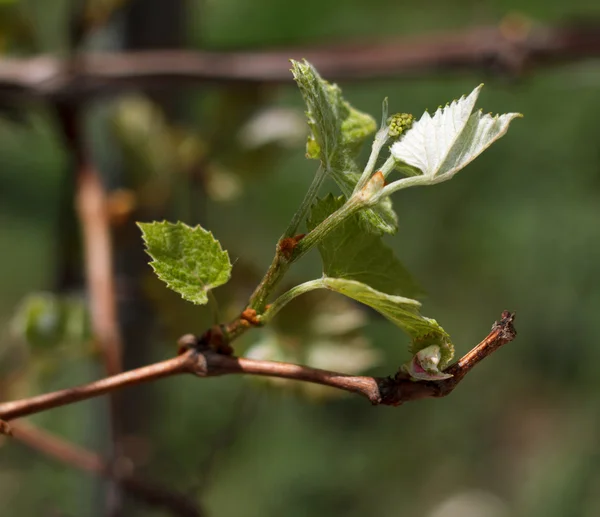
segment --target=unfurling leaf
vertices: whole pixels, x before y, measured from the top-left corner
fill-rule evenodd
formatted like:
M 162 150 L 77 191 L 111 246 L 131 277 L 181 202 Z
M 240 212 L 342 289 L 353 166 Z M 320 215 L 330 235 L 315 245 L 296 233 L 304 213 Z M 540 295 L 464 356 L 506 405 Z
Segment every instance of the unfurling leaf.
M 432 184 L 447 180 L 473 160 L 494 142 L 505 134 L 511 121 L 521 115 L 517 113 L 511 113 L 493 116 L 473 111 L 482 86 L 481 84 L 470 95 L 437 110 L 432 118 L 427 111 L 407 132 L 402 139 L 392 145 L 391 152 L 396 160 L 417 168 L 430 180 L 427 184 Z
M 208 300 L 207 294 L 209 290 L 226 283 L 230 279 L 231 265 L 227 252 L 222 249 L 220 244 L 211 233 L 198 226 L 192 228 L 182 223 L 154 222 L 152 223 L 137 223 L 141 229 L 146 246 L 146 250 L 153 260 L 151 264 L 158 277 L 166 283 L 168 287 L 179 293 L 183 298 L 196 304 L 206 304 Z
M 417 352 L 409 362 L 402 366 L 402 370 L 410 375 L 413 379 L 420 380 L 442 380 L 452 377 L 452 375 L 441 372 L 439 368 L 442 357 L 442 352 L 440 346 L 436 345 L 431 345 Z
M 376 131 L 376 122 L 371 116 L 355 109 L 343 98 L 339 87 L 322 79 L 313 66 L 306 61 L 302 63 L 292 60 L 292 72 L 307 106 L 306 114 L 311 132 L 309 139 L 310 144 L 309 155 L 322 161 L 324 167 L 334 175 L 345 173 L 345 161 L 353 159 L 368 136 Z
M 314 68 L 307 62 L 292 61 L 292 72 L 306 104 L 308 123 L 311 132 L 307 144 L 307 157 L 321 160 L 323 167 L 336 183 L 346 197 L 351 195 L 360 177 L 360 169 L 356 162 L 356 157 L 363 143 L 376 129 L 376 122 L 371 116 L 354 108 L 343 98 L 339 87 L 322 79 Z M 395 233 L 397 229 L 397 217 L 393 210 L 389 199 L 384 199 L 374 208 L 361 211 L 360 217 L 367 230 L 377 233 Z
M 422 316 L 419 311 L 421 304 L 413 299 L 387 294 L 357 281 L 338 278 L 326 278 L 322 280 L 326 287 L 371 307 L 402 329 L 412 338 L 411 351 L 415 355 L 421 350 L 434 346 L 439 347 L 440 356 L 438 362 L 438 370 L 443 370 L 453 358 L 454 349 L 449 336 L 435 320 Z
M 396 257 L 391 249 L 385 245 L 381 237 L 372 233 L 364 232 L 360 226 L 359 217 L 355 215 L 347 219 L 327 235 L 319 244 L 319 250 L 323 264 L 323 271 L 326 276 L 336 278 L 355 280 L 387 294 L 406 296 L 410 298 L 423 294 L 411 275 Z M 307 228 L 311 230 L 344 204 L 345 200 L 343 196 L 336 198 L 330 194 L 313 205 L 310 218 L 307 222 Z

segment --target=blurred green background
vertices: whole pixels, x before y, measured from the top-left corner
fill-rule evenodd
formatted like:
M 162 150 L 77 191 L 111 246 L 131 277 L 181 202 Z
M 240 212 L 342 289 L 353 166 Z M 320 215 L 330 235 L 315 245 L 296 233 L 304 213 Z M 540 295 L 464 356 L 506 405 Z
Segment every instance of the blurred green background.
M 399 408 L 373 407 L 358 397 L 333 397 L 231 377 L 206 380 L 175 378 L 125 391 L 126 452 L 142 475 L 195 497 L 210 516 L 332 516 L 555 517 L 600 515 L 600 342 L 598 337 L 600 240 L 600 64 L 596 60 L 528 70 L 518 78 L 476 70 L 390 80 L 339 82 L 348 101 L 378 118 L 382 99 L 389 96 L 391 111 L 422 113 L 487 83 L 479 103 L 485 111 L 524 113 L 507 135 L 452 181 L 431 188 L 402 191 L 394 197 L 401 230 L 388 241 L 426 290 L 423 313 L 437 319 L 452 336 L 460 355 L 478 342 L 505 308 L 517 312 L 518 339 L 475 369 L 449 398 L 412 403 Z M 86 108 L 86 139 L 109 189 L 115 204 L 134 196 L 134 218 L 114 223 L 117 283 L 129 368 L 174 355 L 177 335 L 202 331 L 211 321 L 210 309 L 186 305 L 150 275 L 132 219 L 164 218 L 202 224 L 220 240 L 234 262 L 233 282 L 215 292 L 224 315 L 235 315 L 270 262 L 276 242 L 311 181 L 316 165 L 304 158 L 302 102 L 291 79 L 283 85 L 198 86 L 145 97 L 131 94 L 96 100 Z M 11 330 L 16 309 L 27 294 L 39 291 L 83 292 L 79 240 L 70 190 L 69 152 L 65 149 L 53 109 L 41 102 L 31 102 L 15 118 L 5 109 L 0 120 L 0 316 L 3 340 L 0 350 L 0 396 L 6 400 L 85 382 L 102 376 L 102 364 L 90 343 L 73 340 L 54 346 L 29 346 Z M 515 11 L 541 25 L 598 17 L 586 1 L 431 0 L 418 2 L 371 0 L 281 2 L 276 0 L 188 0 L 177 38 L 188 48 L 219 50 L 296 47 L 391 38 L 496 24 Z M 105 483 L 6 439 L 0 446 L 0 514 L 10 516 L 104 516 Z M 68 52 L 69 1 L 23 0 L 0 3 L 0 35 L 3 51 L 10 55 Z M 96 451 L 109 450 L 106 400 L 97 400 L 49 411 L 30 419 L 40 426 Z M 150 31 L 147 43 L 171 22 L 155 15 L 179 2 L 133 1 L 84 41 L 87 49 L 117 49 L 128 44 L 128 33 Z M 382 318 L 354 306 L 359 331 L 381 355 L 373 374 L 390 375 L 408 358 L 405 336 Z M 287 306 L 275 328 L 294 347 L 308 346 L 316 296 Z M 267 143 L 251 140 L 262 113 L 278 114 L 282 127 Z M 288 285 L 319 276 L 319 257 L 314 252 L 290 271 Z M 166 512 L 126 500 L 123 515 L 168 516 Z M 265 339 L 264 332 L 245 335 L 240 348 Z M 59 279 L 67 263 L 75 272 L 67 285 Z

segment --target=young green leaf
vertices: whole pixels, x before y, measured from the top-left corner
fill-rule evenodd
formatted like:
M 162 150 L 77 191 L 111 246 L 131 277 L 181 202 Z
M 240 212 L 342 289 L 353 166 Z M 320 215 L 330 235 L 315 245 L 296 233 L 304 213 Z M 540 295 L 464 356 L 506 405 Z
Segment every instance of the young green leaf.
M 308 123 L 311 132 L 307 144 L 307 157 L 320 160 L 324 168 L 337 184 L 345 196 L 350 197 L 360 177 L 360 169 L 356 162 L 356 157 L 363 143 L 376 129 L 376 122 L 371 116 L 354 108 L 343 98 L 339 87 L 322 79 L 312 65 L 305 61 L 301 63 L 292 60 L 292 72 L 306 104 Z M 367 230 L 377 233 L 394 233 L 397 229 L 397 217 L 393 210 L 389 199 L 385 199 L 373 208 L 361 211 L 361 219 Z
M 473 160 L 493 143 L 505 134 L 511 121 L 521 115 L 517 113 L 511 113 L 493 116 L 473 111 L 482 86 L 481 84 L 470 95 L 437 110 L 432 118 L 427 111 L 406 133 L 402 139 L 392 145 L 391 152 L 395 159 L 421 170 L 425 177 L 422 183 L 432 184 L 447 180 Z
M 423 293 L 407 270 L 395 256 L 392 250 L 386 246 L 380 236 L 362 231 L 359 222 L 359 217 L 355 215 L 347 219 L 326 236 L 318 245 L 323 264 L 323 270 L 325 275 L 336 278 L 355 280 L 388 294 L 415 297 Z M 336 198 L 330 194 L 326 197 L 319 200 L 312 208 L 311 215 L 307 223 L 308 229 L 311 230 L 344 204 L 345 200 L 343 196 Z
M 198 226 L 192 228 L 180 222 L 176 224 L 165 222 L 137 223 L 141 229 L 147 252 L 153 260 L 151 264 L 158 277 L 166 283 L 168 287 L 179 293 L 183 298 L 196 304 L 206 304 L 208 300 L 207 293 L 210 289 L 217 287 L 227 282 L 230 278 L 231 266 L 227 252 L 222 249 L 220 244 L 211 233 Z
M 422 316 L 419 311 L 421 305 L 418 301 L 408 298 L 387 294 L 357 281 L 339 278 L 326 278 L 322 280 L 326 287 L 371 307 L 402 329 L 412 338 L 411 351 L 415 355 L 421 350 L 434 346 L 439 347 L 440 358 L 436 366 L 440 371 L 447 366 L 454 356 L 454 348 L 447 333 L 443 329 L 435 320 Z

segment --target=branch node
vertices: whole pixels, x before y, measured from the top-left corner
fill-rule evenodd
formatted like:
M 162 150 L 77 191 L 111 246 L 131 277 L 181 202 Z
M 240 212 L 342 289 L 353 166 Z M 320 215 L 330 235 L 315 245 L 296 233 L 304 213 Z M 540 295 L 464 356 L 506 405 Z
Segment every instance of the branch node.
M 195 347 L 194 347 L 198 352 L 202 353 L 202 352 L 210 349 L 219 354 L 226 355 L 233 355 L 233 349 L 229 343 L 230 341 L 228 334 L 223 325 L 214 325 L 209 329 L 199 338 Z
M 207 359 L 204 353 L 197 350 L 193 350 L 189 352 L 187 364 L 188 364 L 187 369 L 190 373 L 200 377 L 204 377 L 208 376 L 209 369 Z
M 190 334 L 185 334 L 179 338 L 177 343 L 178 347 L 177 355 L 182 355 L 188 351 L 188 350 L 195 349 L 199 346 L 199 340 L 196 335 Z
M 240 318 L 248 323 L 253 326 L 261 326 L 262 324 L 256 310 L 251 308 L 247 308 L 241 313 Z
M 287 260 L 290 260 L 297 245 L 305 236 L 307 234 L 299 234 L 294 236 L 281 239 L 278 243 L 277 248 L 277 252 Z
M 500 322 L 495 322 L 492 328 L 492 331 L 498 331 L 501 333 L 500 338 L 506 342 L 511 341 L 515 339 L 517 335 L 516 329 L 514 327 L 513 323 L 516 316 L 516 313 L 504 310 L 502 314 Z
M 12 436 L 12 429 L 10 425 L 5 421 L 0 419 L 0 434 L 3 434 L 7 436 Z
M 434 381 L 413 381 L 406 375 L 398 372 L 396 375 L 377 379 L 377 383 L 381 394 L 381 404 L 392 406 L 399 406 L 408 401 L 439 396 L 439 389 Z

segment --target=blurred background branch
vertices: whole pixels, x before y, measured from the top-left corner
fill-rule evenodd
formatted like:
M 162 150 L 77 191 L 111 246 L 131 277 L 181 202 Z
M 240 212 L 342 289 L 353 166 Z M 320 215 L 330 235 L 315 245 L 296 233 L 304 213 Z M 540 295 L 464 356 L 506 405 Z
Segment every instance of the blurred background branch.
M 130 496 L 152 508 L 161 507 L 169 511 L 173 515 L 183 517 L 200 517 L 205 514 L 194 501 L 182 494 L 165 489 L 162 485 L 154 484 L 136 477 L 132 472 L 134 466 L 127 460 L 121 457 L 118 463 L 104 461 L 101 456 L 63 439 L 28 423 L 20 421 L 11 424 L 13 438 L 43 455 L 80 470 L 109 479 L 122 487 Z
M 580 60 L 600 56 L 600 25 L 539 26 L 524 18 L 510 16 L 498 26 L 476 27 L 459 32 L 431 34 L 373 44 L 339 44 L 322 47 L 291 48 L 256 52 L 219 52 L 176 50 L 142 50 L 134 52 L 104 53 L 82 53 L 67 61 L 53 56 L 0 60 L 0 95 L 51 98 L 80 98 L 132 90 L 148 90 L 178 87 L 208 82 L 250 82 L 271 83 L 290 82 L 289 58 L 306 58 L 317 67 L 322 75 L 332 80 L 371 79 L 479 69 L 510 76 L 519 76 L 532 68 Z

